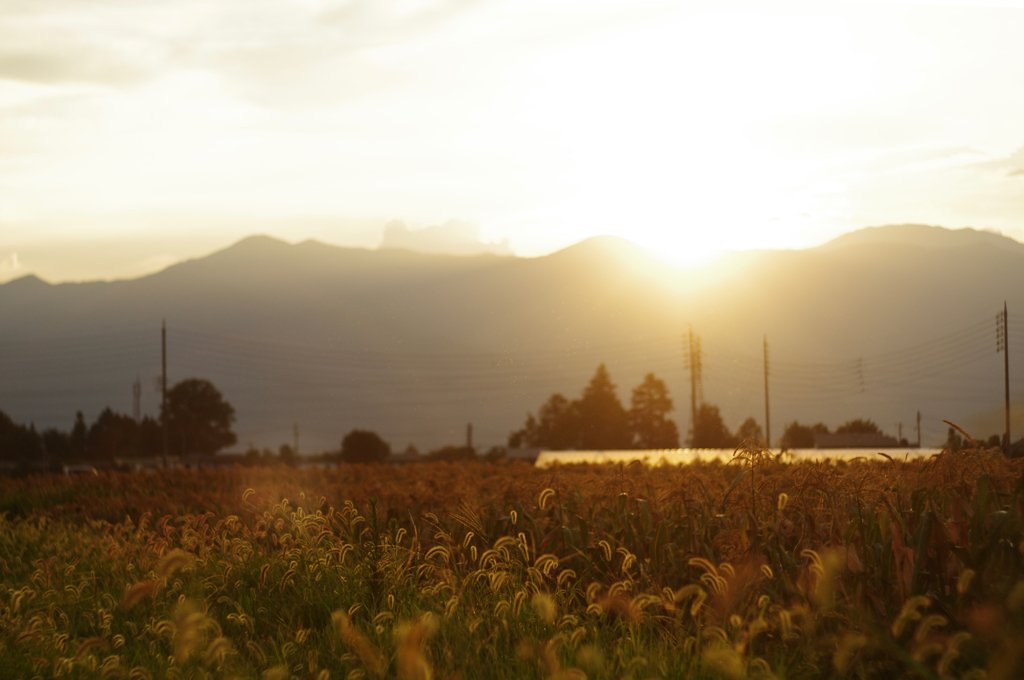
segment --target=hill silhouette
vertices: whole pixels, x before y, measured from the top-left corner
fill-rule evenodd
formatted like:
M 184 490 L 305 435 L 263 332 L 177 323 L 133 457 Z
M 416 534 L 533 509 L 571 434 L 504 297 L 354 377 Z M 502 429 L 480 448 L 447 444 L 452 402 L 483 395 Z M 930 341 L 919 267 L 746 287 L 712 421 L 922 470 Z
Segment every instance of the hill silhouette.
M 732 429 L 750 415 L 763 422 L 762 338 L 767 333 L 772 363 L 773 437 L 790 421 L 839 423 L 854 417 L 872 418 L 893 435 L 900 420 L 909 439 L 915 413 L 922 410 L 925 444 L 945 439 L 943 419 L 986 428 L 1002 400 L 1002 358 L 995 354 L 994 316 L 1006 298 L 1012 314 L 1024 311 L 1024 245 L 993 233 L 902 225 L 862 230 L 810 250 L 737 253 L 706 267 L 680 275 L 627 240 L 597 237 L 541 258 L 436 255 L 397 249 L 340 248 L 313 241 L 291 244 L 264 236 L 253 236 L 208 256 L 180 263 L 142 279 L 52 285 L 28 276 L 0 286 L 0 371 L 0 407 L 17 421 L 67 428 L 78 408 L 90 419 L 105 406 L 131 413 L 131 385 L 138 375 L 144 383 L 143 412 L 156 413 L 160 322 L 167 318 L 170 381 L 196 376 L 211 379 L 237 409 L 240 445 L 274 446 L 291 440 L 292 424 L 300 425 L 302 452 L 338 447 L 343 434 L 357 428 L 376 430 L 397 450 L 413 442 L 421 449 L 461 442 L 467 421 L 473 423 L 479 445 L 498 444 L 555 390 L 574 398 L 601 361 L 606 364 L 622 398 L 650 370 L 667 381 L 681 433 L 688 429 L 689 386 L 681 342 L 689 322 L 703 340 L 705 401 L 717 404 Z M 1024 365 L 1024 342 L 1015 341 L 1011 327 L 1011 371 Z M 1024 396 L 1018 379 L 1013 397 Z

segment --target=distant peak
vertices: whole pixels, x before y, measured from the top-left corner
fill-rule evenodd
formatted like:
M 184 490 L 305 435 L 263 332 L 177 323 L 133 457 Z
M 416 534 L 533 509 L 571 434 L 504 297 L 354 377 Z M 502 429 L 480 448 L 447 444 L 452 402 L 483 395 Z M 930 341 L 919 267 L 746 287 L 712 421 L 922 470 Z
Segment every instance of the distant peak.
M 227 249 L 242 248 L 267 247 L 278 248 L 284 246 L 289 246 L 290 244 L 283 240 L 263 234 L 256 234 L 244 238 L 232 245 Z
M 293 247 L 290 243 L 274 237 L 260 234 L 246 237 L 227 247 L 213 253 L 207 257 L 222 258 L 231 258 L 240 256 L 245 258 L 274 256 Z
M 600 235 L 587 238 L 554 253 L 574 253 L 605 252 L 619 255 L 639 253 L 643 250 L 639 245 L 625 238 L 612 235 Z
M 986 245 L 1003 249 L 1024 250 L 1024 244 L 998 232 L 971 228 L 950 229 L 945 227 L 921 224 L 899 224 L 864 228 L 841 235 L 821 246 L 822 249 L 834 249 L 852 246 L 877 245 L 908 245 L 917 247 L 946 249 L 978 245 Z
M 34 274 L 29 274 L 9 281 L 2 285 L 10 286 L 18 288 L 43 287 L 49 287 L 53 285 L 45 281 Z

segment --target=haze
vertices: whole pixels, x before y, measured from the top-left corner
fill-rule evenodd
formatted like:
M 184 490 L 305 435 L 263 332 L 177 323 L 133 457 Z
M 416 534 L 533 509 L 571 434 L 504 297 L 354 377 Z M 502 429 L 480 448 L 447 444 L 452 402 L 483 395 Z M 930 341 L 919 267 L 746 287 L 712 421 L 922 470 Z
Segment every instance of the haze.
M 129 2 L 125 0 L 16 0 L 0 4 L 0 282 L 34 272 L 51 281 L 137 276 L 225 246 L 250 233 L 376 247 L 389 220 L 400 219 L 411 229 L 457 221 L 478 226 L 479 243 L 506 244 L 518 255 L 541 255 L 596 234 L 620 234 L 674 261 L 695 262 L 720 249 L 807 247 L 863 225 L 910 222 L 994 229 L 1024 239 L 1024 88 L 1023 3 L 710 2 L 470 0 L 253 0 Z

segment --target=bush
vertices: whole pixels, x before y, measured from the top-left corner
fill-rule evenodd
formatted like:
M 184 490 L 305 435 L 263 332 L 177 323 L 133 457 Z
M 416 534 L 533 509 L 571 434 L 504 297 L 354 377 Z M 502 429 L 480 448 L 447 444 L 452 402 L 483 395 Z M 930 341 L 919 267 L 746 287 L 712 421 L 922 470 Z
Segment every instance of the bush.
M 341 461 L 348 463 L 375 463 L 384 461 L 391 453 L 390 446 L 376 432 L 354 429 L 343 438 L 341 449 Z
M 471 460 L 477 460 L 477 456 L 473 449 L 465 446 L 453 446 L 449 445 L 437 450 L 433 451 L 427 456 L 430 461 L 442 461 L 451 462 Z

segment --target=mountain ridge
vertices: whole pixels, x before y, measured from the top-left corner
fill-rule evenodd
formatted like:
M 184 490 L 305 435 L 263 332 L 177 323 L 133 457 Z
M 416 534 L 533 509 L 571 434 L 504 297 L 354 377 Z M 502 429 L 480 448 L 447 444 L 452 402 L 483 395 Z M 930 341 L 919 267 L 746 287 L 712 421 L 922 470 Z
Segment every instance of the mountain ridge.
M 1024 245 L 1010 237 L 998 232 L 970 228 L 950 229 L 939 226 L 911 223 L 862 228 L 845 233 L 818 247 L 822 249 L 833 249 L 858 245 L 862 246 L 888 244 L 893 245 L 898 244 L 929 248 L 958 248 L 984 245 L 1024 252 Z
M 426 252 L 403 248 L 372 248 L 333 245 L 316 239 L 307 239 L 294 243 L 266 234 L 253 234 L 205 255 L 186 259 L 149 274 L 125 279 L 77 281 L 50 283 L 32 272 L 0 284 L 0 288 L 11 284 L 30 285 L 41 283 L 51 286 L 122 282 L 149 278 L 190 263 L 228 261 L 242 257 L 268 258 L 275 255 L 315 252 L 386 253 L 406 253 L 421 258 L 437 258 L 437 261 L 487 259 L 533 260 L 551 257 L 573 257 L 585 253 L 609 253 L 614 257 L 650 257 L 650 253 L 637 244 L 623 237 L 612 235 L 596 235 L 547 254 L 530 258 L 486 252 L 466 255 Z M 767 253 L 801 252 L 807 250 L 827 251 L 853 247 L 895 245 L 946 249 L 986 245 L 1024 253 L 1024 244 L 998 232 L 970 228 L 950 229 L 939 226 L 910 223 L 867 227 L 844 233 L 821 245 L 805 249 L 763 249 L 728 251 L 727 255 L 751 259 Z
M 149 381 L 159 370 L 159 327 L 167 319 L 170 381 L 196 376 L 210 378 L 238 409 L 240 441 L 272 446 L 290 440 L 291 425 L 301 422 L 309 447 L 334 447 L 345 432 L 356 427 L 376 429 L 398 448 L 411 441 L 422 448 L 461 441 L 466 422 L 473 422 L 480 442 L 496 445 L 552 392 L 575 394 L 602 361 L 607 364 L 624 400 L 646 372 L 653 371 L 669 383 L 681 432 L 687 430 L 689 386 L 682 339 L 691 323 L 705 350 L 703 398 L 720 406 L 729 427 L 763 411 L 762 342 L 767 335 L 773 363 L 773 437 L 790 420 L 840 422 L 851 417 L 873 417 L 891 433 L 895 417 L 909 423 L 917 409 L 925 411 L 925 441 L 944 438 L 943 417 L 962 424 L 1001 403 L 1001 362 L 994 353 L 992 316 L 1006 298 L 1012 309 L 1024 309 L 1024 256 L 1014 248 L 931 248 L 895 243 L 746 254 L 739 264 L 699 290 L 676 287 L 666 266 L 635 244 L 612 237 L 590 239 L 547 256 L 525 258 L 485 254 L 464 256 L 340 247 L 309 240 L 294 244 L 258 235 L 221 250 L 136 279 L 59 285 L 26 277 L 0 286 L 0 315 L 8 321 L 0 330 L 0 408 L 19 420 L 67 428 L 76 409 L 91 416 L 106 406 L 130 413 L 131 384 L 139 374 Z M 960 357 L 956 338 L 920 372 L 909 387 L 891 376 L 884 354 L 940 339 L 966 328 L 971 354 Z M 863 356 L 862 377 L 843 368 Z M 982 244 L 990 237 L 976 231 L 966 237 Z M 152 413 L 156 402 L 144 397 L 143 412 Z M 1024 365 L 1024 355 L 1013 354 L 1010 366 Z

